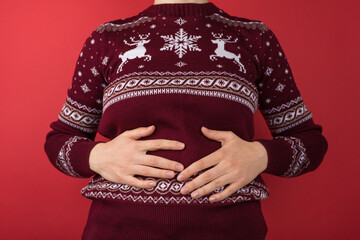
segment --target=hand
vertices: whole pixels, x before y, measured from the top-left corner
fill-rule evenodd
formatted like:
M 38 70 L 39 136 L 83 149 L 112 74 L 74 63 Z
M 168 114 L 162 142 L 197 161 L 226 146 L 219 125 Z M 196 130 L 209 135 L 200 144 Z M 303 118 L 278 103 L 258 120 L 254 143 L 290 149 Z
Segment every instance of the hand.
M 214 167 L 204 172 L 182 187 L 181 193 L 186 194 L 192 192 L 191 196 L 195 199 L 212 192 L 225 185 L 230 184 L 221 192 L 213 195 L 209 197 L 210 202 L 221 201 L 249 183 L 254 179 L 262 172 L 266 169 L 268 160 L 266 148 L 261 143 L 256 141 L 252 142 L 245 141 L 230 131 L 221 131 L 211 130 L 204 127 L 201 130 L 206 137 L 221 142 L 222 147 L 214 152 L 193 163 L 181 172 L 176 179 L 179 181 L 184 181 L 195 173 L 213 166 Z
M 173 178 L 176 174 L 172 171 L 164 170 L 167 169 L 177 171 L 181 171 L 185 168 L 181 163 L 157 156 L 153 155 L 146 155 L 147 151 L 152 151 L 160 149 L 181 150 L 183 149 L 185 145 L 179 141 L 162 139 L 148 140 L 136 140 L 142 137 L 150 135 L 154 131 L 155 127 L 153 125 L 147 128 L 142 127 L 126 131 L 110 141 L 106 143 L 99 143 L 94 146 L 90 153 L 89 160 L 90 169 L 99 174 L 106 179 L 118 183 L 126 184 L 140 188 L 151 188 L 156 185 L 156 181 L 146 181 L 135 178 L 134 175 L 139 175 L 163 178 Z

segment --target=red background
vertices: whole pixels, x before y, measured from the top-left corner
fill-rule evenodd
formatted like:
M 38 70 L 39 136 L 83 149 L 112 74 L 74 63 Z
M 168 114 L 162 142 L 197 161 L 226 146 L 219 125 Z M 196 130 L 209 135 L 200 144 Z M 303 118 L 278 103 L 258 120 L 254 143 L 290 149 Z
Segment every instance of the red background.
M 104 22 L 136 15 L 154 1 L 133 0 L 129 1 L 101 0 L 55 1 L 43 0 L 1 1 L 0 16 L 1 111 L 0 138 L 1 177 L 0 188 L 0 239 L 80 239 L 91 201 L 80 195 L 80 190 L 90 179 L 77 179 L 66 176 L 52 166 L 46 156 L 43 147 L 50 122 L 56 119 L 65 99 L 79 52 L 86 38 L 96 26 Z M 311 239 L 360 239 L 358 228 L 359 206 L 359 158 L 357 152 L 359 141 L 359 85 L 358 81 L 360 45 L 358 10 L 357 1 L 316 0 L 288 1 L 282 0 L 254 0 L 250 1 L 228 0 L 213 0 L 215 4 L 232 15 L 264 21 L 277 35 L 287 56 L 297 84 L 307 105 L 313 112 L 314 121 L 323 126 L 323 135 L 328 138 L 329 149 L 321 166 L 314 172 L 292 179 L 288 179 L 262 174 L 270 190 L 270 198 L 262 202 L 264 215 L 269 229 L 267 240 L 286 239 L 296 240 Z M 256 137 L 272 137 L 261 115 L 257 110 L 256 115 Z

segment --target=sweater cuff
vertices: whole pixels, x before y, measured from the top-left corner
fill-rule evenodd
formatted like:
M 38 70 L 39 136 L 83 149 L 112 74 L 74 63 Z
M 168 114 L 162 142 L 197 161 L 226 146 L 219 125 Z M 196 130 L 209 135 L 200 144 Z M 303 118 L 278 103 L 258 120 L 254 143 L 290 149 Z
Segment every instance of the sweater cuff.
M 102 141 L 80 141 L 78 142 L 77 142 L 72 146 L 70 154 L 71 164 L 73 167 L 74 171 L 82 177 L 90 177 L 96 174 L 98 174 L 97 173 L 91 170 L 89 164 L 89 159 L 90 153 L 92 149 L 96 144 L 104 142 Z
M 263 172 L 270 174 L 281 176 L 289 167 L 289 164 L 288 159 L 291 159 L 291 154 L 289 151 L 289 147 L 288 143 L 285 142 L 280 139 L 255 139 L 252 141 L 256 141 L 261 143 L 265 148 L 267 152 L 268 159 L 268 163 L 266 168 Z

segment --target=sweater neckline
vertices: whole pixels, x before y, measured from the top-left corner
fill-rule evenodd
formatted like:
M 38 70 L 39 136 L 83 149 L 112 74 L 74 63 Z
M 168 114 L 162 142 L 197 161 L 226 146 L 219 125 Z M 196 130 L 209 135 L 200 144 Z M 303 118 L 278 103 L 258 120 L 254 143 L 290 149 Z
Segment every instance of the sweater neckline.
M 159 15 L 172 16 L 194 16 L 207 15 L 211 15 L 216 12 L 218 13 L 222 13 L 223 11 L 217 7 L 214 3 L 210 2 L 206 2 L 208 3 L 169 3 L 155 4 L 151 5 L 144 10 L 139 13 L 140 15 L 144 15 L 152 17 L 155 16 Z

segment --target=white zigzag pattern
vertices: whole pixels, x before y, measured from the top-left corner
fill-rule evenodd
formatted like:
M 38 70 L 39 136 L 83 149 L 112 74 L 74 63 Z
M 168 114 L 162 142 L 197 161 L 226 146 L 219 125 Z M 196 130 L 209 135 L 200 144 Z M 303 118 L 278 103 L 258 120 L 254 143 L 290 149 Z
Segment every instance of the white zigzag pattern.
M 268 114 L 273 114 L 275 112 L 280 112 L 284 109 L 290 108 L 292 105 L 296 105 L 297 104 L 301 101 L 302 101 L 302 97 L 300 96 L 298 96 L 298 97 L 286 103 L 284 103 L 280 106 L 274 107 L 270 109 L 268 109 L 262 110 L 263 114 L 270 115 Z
M 303 170 L 309 166 L 310 162 L 308 158 L 306 153 L 306 149 L 304 145 L 300 139 L 292 136 L 278 136 L 274 138 L 277 139 L 283 139 L 287 141 L 291 144 L 291 148 L 293 149 L 293 154 L 292 156 L 293 160 L 289 168 L 286 173 L 283 174 L 282 177 L 294 177 L 300 175 L 300 174 Z
M 152 202 L 156 204 L 159 203 L 167 203 L 165 204 L 174 203 L 188 203 L 186 204 L 195 203 L 209 203 L 209 197 L 206 196 L 195 199 L 185 196 L 177 197 L 171 196 L 173 197 L 155 196 L 146 196 L 138 195 L 138 196 L 130 194 L 116 193 L 105 191 L 93 191 L 87 192 L 83 188 L 81 192 L 86 198 L 101 198 L 106 199 L 104 198 L 119 199 L 126 200 L 134 202 L 144 202 L 142 203 Z M 224 203 L 228 202 L 233 203 L 247 201 L 254 199 L 259 200 L 263 200 L 268 198 L 268 193 L 262 189 L 251 186 L 245 187 L 236 192 L 244 194 L 245 195 L 239 195 L 233 197 L 229 197 L 219 202 Z M 250 195 L 253 197 L 247 196 L 243 196 L 246 195 Z
M 125 184 L 117 183 L 109 181 L 99 175 L 95 175 L 90 181 L 81 191 L 82 195 L 89 198 L 106 198 L 126 200 L 136 202 L 141 201 L 139 202 L 167 203 L 210 203 L 208 197 L 204 196 L 196 199 L 194 199 L 189 196 L 183 196 L 180 192 L 181 187 L 186 183 L 184 182 L 178 182 L 175 175 L 175 179 L 158 179 L 155 187 L 148 189 L 144 189 Z M 220 202 L 232 202 L 232 203 L 254 199 L 258 199 L 260 200 L 268 198 L 268 190 L 266 186 L 260 182 L 253 180 L 249 184 L 238 190 L 226 199 L 225 199 Z M 210 195 L 218 193 L 224 190 L 226 186 L 223 186 L 210 193 Z M 138 178 L 145 181 L 148 180 L 155 180 L 154 178 L 138 176 Z M 203 170 L 195 174 L 186 181 L 190 181 L 205 170 Z M 167 195 L 165 194 L 176 195 L 181 195 L 179 196 L 157 196 L 160 195 Z
M 69 102 L 68 103 L 82 110 L 84 110 L 88 112 L 89 113 L 94 113 L 100 115 L 102 113 L 102 109 L 92 108 L 85 105 L 81 104 L 78 102 L 72 99 L 68 96 L 67 95 L 67 99 L 65 99 Z
M 70 137 L 64 144 L 59 152 L 58 157 L 56 162 L 56 166 L 63 172 L 68 175 L 75 177 L 82 177 L 82 176 L 75 172 L 72 166 L 70 156 L 69 156 L 71 149 L 72 145 L 79 140 L 84 140 L 89 141 L 89 139 L 83 137 L 75 136 L 74 137 Z
M 101 24 L 97 29 L 101 34 L 104 30 L 110 31 L 109 30 L 115 31 L 116 30 L 120 30 L 124 28 L 133 27 L 131 26 L 137 25 L 141 23 L 146 21 L 150 21 L 154 19 L 153 17 L 143 16 L 142 16 L 133 21 L 129 22 L 126 22 L 122 24 L 116 24 L 109 22 Z

